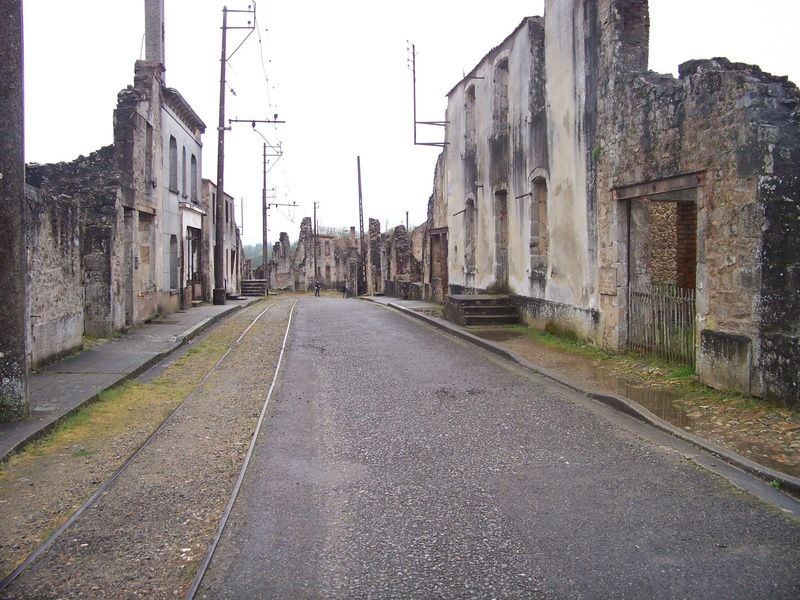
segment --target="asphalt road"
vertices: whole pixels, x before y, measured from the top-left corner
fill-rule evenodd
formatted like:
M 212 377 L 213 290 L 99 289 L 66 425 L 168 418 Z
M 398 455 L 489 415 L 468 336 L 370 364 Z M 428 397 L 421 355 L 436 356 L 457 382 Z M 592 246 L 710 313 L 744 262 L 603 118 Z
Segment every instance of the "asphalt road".
M 664 436 L 641 435 L 623 416 L 608 417 L 608 410 L 386 308 L 354 300 L 307 297 L 300 301 L 286 353 L 284 370 L 241 493 L 197 597 L 210 598 L 788 598 L 800 598 L 800 525 L 798 521 L 737 488 L 688 459 Z

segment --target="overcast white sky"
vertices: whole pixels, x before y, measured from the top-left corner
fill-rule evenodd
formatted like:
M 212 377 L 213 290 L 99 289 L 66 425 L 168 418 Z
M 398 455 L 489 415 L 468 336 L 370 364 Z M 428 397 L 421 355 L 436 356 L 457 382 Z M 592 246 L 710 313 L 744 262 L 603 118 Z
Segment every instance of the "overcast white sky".
M 258 27 L 228 61 L 227 119 L 265 119 L 277 113 L 285 125 L 257 127 L 272 144 L 282 143 L 284 157 L 271 159 L 267 186 L 276 203 L 297 203 L 298 209 L 272 208 L 269 213 L 270 245 L 283 230 L 296 240 L 301 217 L 312 215 L 314 202 L 318 202 L 318 224 L 337 227 L 358 226 L 357 156 L 361 157 L 365 228 L 369 217 L 379 218 L 383 228 L 405 223 L 407 210 L 412 227 L 425 221 L 438 148 L 413 146 L 412 84 L 406 40 L 416 43 L 418 120 L 444 120 L 445 94 L 493 47 L 497 45 L 527 16 L 543 14 L 543 0 L 499 0 L 488 5 L 457 0 L 405 0 L 398 2 L 367 0 L 259 0 L 256 15 Z M 112 118 L 118 92 L 132 83 L 134 61 L 143 56 L 144 0 L 24 0 L 26 162 L 70 161 L 113 142 Z M 688 59 L 720 56 L 761 66 L 766 71 L 800 82 L 800 0 L 651 0 L 650 69 L 676 75 L 678 64 Z M 248 0 L 166 0 L 166 84 L 177 89 L 205 122 L 203 176 L 216 181 L 216 166 L 222 8 L 245 10 Z M 261 241 L 262 139 L 244 122 L 226 133 L 225 190 L 244 205 L 243 234 L 245 245 Z M 420 141 L 441 141 L 442 128 L 423 127 L 417 131 Z M 229 56 L 246 35 L 241 31 L 228 31 Z M 229 13 L 229 26 L 249 17 Z

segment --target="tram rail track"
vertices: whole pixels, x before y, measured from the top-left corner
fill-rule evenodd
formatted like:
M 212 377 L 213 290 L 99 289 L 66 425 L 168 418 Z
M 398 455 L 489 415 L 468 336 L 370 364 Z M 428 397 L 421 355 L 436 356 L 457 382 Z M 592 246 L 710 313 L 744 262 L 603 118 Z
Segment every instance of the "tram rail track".
M 71 546 L 66 540 L 66 533 L 70 531 L 70 536 L 76 536 L 71 545 L 81 549 L 93 546 L 92 542 L 80 543 L 87 534 L 71 532 L 78 521 L 91 509 L 98 508 L 115 484 L 121 481 L 135 463 L 147 452 L 153 452 L 152 447 L 165 437 L 165 432 L 186 428 L 187 423 L 195 428 L 204 427 L 207 432 L 209 425 L 203 425 L 203 418 L 196 415 L 186 415 L 189 400 L 199 395 L 206 395 L 205 402 L 224 399 L 226 391 L 236 389 L 234 399 L 254 386 L 251 382 L 232 388 L 220 378 L 221 366 L 226 365 L 226 371 L 232 371 L 231 377 L 239 376 L 246 379 L 241 373 L 251 371 L 243 357 L 249 356 L 247 352 L 265 345 L 256 343 L 252 335 L 248 336 L 263 317 L 282 301 L 276 301 L 261 310 L 226 351 L 208 371 L 201 380 L 184 398 L 168 417 L 95 491 L 68 519 L 0 583 L 0 594 L 4 597 L 29 597 L 33 589 L 43 597 L 61 597 L 73 594 L 65 594 L 65 586 L 73 591 L 90 590 L 94 596 L 115 597 L 128 597 L 132 586 L 137 585 L 132 581 L 126 590 L 115 591 L 114 580 L 136 580 L 132 573 L 133 569 L 125 573 L 101 577 L 98 581 L 76 582 L 73 577 L 71 582 L 53 582 L 55 587 L 51 592 L 47 592 L 40 577 L 33 577 L 39 581 L 32 588 L 27 586 L 19 590 L 20 595 L 16 595 L 16 583 L 24 579 L 26 574 L 56 545 Z M 199 584 L 205 570 L 213 555 L 213 549 L 220 536 L 246 470 L 250 455 L 262 423 L 266 415 L 270 397 L 278 379 L 281 363 L 295 308 L 296 301 L 289 308 L 285 326 L 279 346 L 269 351 L 263 351 L 268 354 L 274 350 L 278 356 L 267 395 L 262 404 L 259 397 L 260 411 L 255 430 L 250 436 L 250 444 L 233 491 L 228 499 L 227 507 L 217 528 L 217 532 L 212 539 L 203 562 L 195 574 L 194 580 Z M 230 471 L 231 451 L 219 452 L 211 446 L 204 450 L 220 462 L 209 469 L 224 472 L 220 479 L 225 479 Z M 140 540 L 135 535 L 133 544 L 140 552 L 135 558 L 143 567 L 151 557 L 142 555 Z M 199 509 L 199 513 L 207 521 L 211 520 L 214 510 Z M 168 485 L 176 480 L 177 475 L 166 473 L 165 487 L 177 487 Z M 230 357 L 237 349 L 241 349 L 245 341 L 248 348 L 239 353 L 234 360 Z M 70 557 L 67 562 L 73 565 L 80 562 L 79 557 Z M 245 414 L 253 409 L 248 403 L 241 411 Z M 106 509 L 101 507 L 89 518 L 101 514 Z M 171 582 L 170 595 L 174 595 L 176 584 Z M 189 431 L 189 437 L 199 437 L 197 431 Z M 272 332 L 275 328 L 275 322 L 265 326 Z M 134 498 L 147 509 L 153 508 L 148 506 L 139 499 Z M 109 537 L 106 532 L 96 537 L 103 539 Z M 181 559 L 194 564 L 194 558 L 190 561 L 181 555 Z M 181 588 L 186 588 L 185 580 L 179 583 Z M 191 598 L 194 593 L 191 589 L 187 598 Z M 154 451 L 163 453 L 165 449 L 161 448 Z M 153 580 L 152 575 L 148 573 L 147 578 Z M 193 582 L 192 588 L 196 591 L 196 586 Z M 135 526 L 141 525 L 141 519 Z M 265 329 L 260 332 L 263 337 Z M 155 460 L 154 464 L 158 465 L 159 461 Z M 185 423 L 178 424 L 181 419 Z M 259 354 L 259 360 L 264 359 Z M 174 441 L 167 443 L 175 445 Z M 125 522 L 124 515 L 121 522 Z M 124 499 L 121 505 L 125 506 Z M 167 544 L 168 551 L 171 546 Z M 206 439 L 212 436 L 206 435 Z

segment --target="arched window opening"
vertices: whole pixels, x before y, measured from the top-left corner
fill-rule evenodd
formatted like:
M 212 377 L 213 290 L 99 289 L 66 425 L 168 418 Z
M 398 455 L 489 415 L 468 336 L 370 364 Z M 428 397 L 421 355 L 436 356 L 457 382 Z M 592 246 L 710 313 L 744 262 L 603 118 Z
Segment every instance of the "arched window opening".
M 530 220 L 531 224 L 530 239 L 530 266 L 532 272 L 546 270 L 548 259 L 548 247 L 549 243 L 548 232 L 548 197 L 547 183 L 544 178 L 539 177 L 533 180 L 530 207 Z
M 508 59 L 504 59 L 496 65 L 494 73 L 494 95 L 493 118 L 494 134 L 497 136 L 505 135 L 508 130 L 508 123 L 509 101 L 508 92 L 509 72 Z
M 476 144 L 476 131 L 477 127 L 476 120 L 476 97 L 475 86 L 471 86 L 466 90 L 465 111 L 465 148 L 467 153 L 474 153 Z

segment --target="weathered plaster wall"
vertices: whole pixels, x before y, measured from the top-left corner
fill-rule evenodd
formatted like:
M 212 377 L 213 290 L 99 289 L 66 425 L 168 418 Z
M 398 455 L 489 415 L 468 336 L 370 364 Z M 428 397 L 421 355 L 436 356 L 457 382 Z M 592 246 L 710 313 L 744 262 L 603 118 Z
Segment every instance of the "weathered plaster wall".
M 28 271 L 30 275 L 30 323 L 28 331 L 30 354 L 30 364 L 35 367 L 57 359 L 81 347 L 84 327 L 83 292 L 80 239 L 80 208 L 77 200 L 64 196 L 50 197 L 29 186 L 26 190 L 26 239 Z
M 458 83 L 448 95 L 447 120 L 447 145 L 444 153 L 442 182 L 443 200 L 447 205 L 449 279 L 450 289 L 479 291 L 491 288 L 527 293 L 530 287 L 529 235 L 519 236 L 521 229 L 530 230 L 530 174 L 537 168 L 547 171 L 547 147 L 539 111 L 545 107 L 541 89 L 543 62 L 530 59 L 541 54 L 544 32 L 541 18 L 535 17 L 523 21 L 502 44 L 490 51 L 464 80 Z M 467 228 L 471 217 L 474 221 L 472 241 L 468 240 Z M 469 205 L 475 206 L 471 216 L 467 212 Z M 467 110 L 466 99 L 473 104 Z M 498 87 L 500 80 L 508 84 Z
M 546 92 L 548 105 L 548 148 L 550 157 L 549 204 L 548 218 L 551 231 L 556 232 L 550 239 L 551 259 L 546 298 L 558 303 L 584 307 L 595 307 L 595 299 L 592 294 L 594 264 L 589 265 L 587 230 L 590 216 L 587 212 L 588 185 L 587 136 L 590 125 L 586 120 L 587 74 L 586 44 L 591 24 L 588 6 L 590 2 L 565 2 L 561 0 L 548 0 L 545 5 Z
M 164 161 L 161 180 L 161 207 L 159 211 L 159 220 L 161 240 L 161 276 L 158 308 L 159 314 L 168 314 L 181 308 L 179 291 L 187 282 L 180 266 L 186 262 L 185 247 L 186 225 L 201 229 L 200 216 L 194 207 L 199 208 L 202 160 L 202 147 L 200 136 L 204 126 L 178 92 L 172 89 L 161 89 L 162 154 Z M 170 155 L 171 139 L 175 140 L 174 156 Z M 177 252 L 172 243 L 177 242 Z M 192 169 L 193 158 L 195 166 L 194 173 Z M 171 176 L 172 168 L 176 172 Z M 191 225 L 183 221 L 192 221 Z M 202 273 L 205 278 L 209 275 Z

